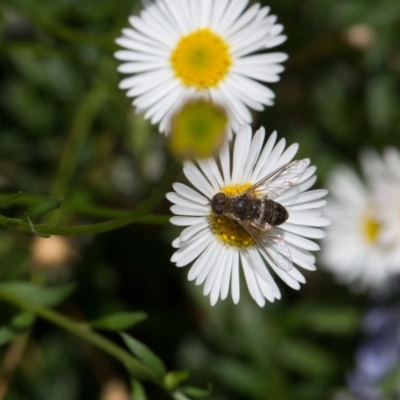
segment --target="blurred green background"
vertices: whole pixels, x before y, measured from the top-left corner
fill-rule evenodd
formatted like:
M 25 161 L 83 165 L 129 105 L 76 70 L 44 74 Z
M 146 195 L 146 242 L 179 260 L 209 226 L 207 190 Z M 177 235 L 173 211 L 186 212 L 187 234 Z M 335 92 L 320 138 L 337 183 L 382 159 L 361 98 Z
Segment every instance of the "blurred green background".
M 297 293 L 279 282 L 282 300 L 261 309 L 249 298 L 243 279 L 241 302 L 235 307 L 229 299 L 212 308 L 197 287 L 186 279 L 187 269 L 178 269 L 169 260 L 174 250 L 170 244 L 180 230 L 168 225 L 133 224 L 128 227 L 104 234 L 77 237 L 54 242 L 55 254 L 47 254 L 40 238 L 4 229 L 0 229 L 0 281 L 33 278 L 52 285 L 75 282 L 77 290 L 57 309 L 63 314 L 83 322 L 114 311 L 144 310 L 150 318 L 130 331 L 162 358 L 169 370 L 191 369 L 190 383 L 202 387 L 212 382 L 213 390 L 207 400 L 308 400 L 333 399 L 346 390 L 346 373 L 354 366 L 354 351 L 362 339 L 361 319 L 373 300 L 336 284 L 328 272 L 306 272 L 307 284 Z M 175 163 L 167 153 L 164 137 L 134 112 L 124 92 L 118 89 L 117 61 L 113 59 L 114 40 L 126 25 L 128 16 L 141 8 L 140 1 L 76 0 L 3 0 L 0 6 L 0 192 L 22 191 L 24 195 L 10 207 L 1 210 L 4 215 L 18 217 L 40 197 L 64 197 L 69 205 L 44 216 L 43 222 L 64 225 L 78 225 L 112 218 L 112 213 L 106 209 L 96 217 L 85 211 L 88 204 L 119 210 L 131 210 L 148 198 L 161 181 L 168 184 L 184 180 L 181 172 L 163 172 Z M 287 0 L 266 2 L 284 25 L 288 40 L 276 50 L 290 54 L 281 81 L 270 86 L 277 94 L 276 105 L 254 116 L 254 128 L 264 125 L 268 133 L 275 130 L 290 143 L 300 143 L 299 158 L 309 157 L 318 168 L 318 186 L 322 188 L 328 172 L 339 162 L 357 168 L 359 150 L 368 146 L 380 150 L 387 145 L 400 146 L 400 2 L 396 0 Z M 41 320 L 37 320 L 27 342 L 21 345 L 21 337 L 0 347 L 0 399 L 13 400 L 122 400 L 129 399 L 129 377 L 119 363 L 85 342 Z M 0 322 L 5 323 L 16 313 L 13 307 L 0 302 Z M 154 386 L 145 384 L 149 400 L 167 399 L 166 395 Z M 159 195 L 153 213 L 169 214 L 169 203 Z M 115 333 L 104 333 L 109 339 L 121 344 L 121 339 Z

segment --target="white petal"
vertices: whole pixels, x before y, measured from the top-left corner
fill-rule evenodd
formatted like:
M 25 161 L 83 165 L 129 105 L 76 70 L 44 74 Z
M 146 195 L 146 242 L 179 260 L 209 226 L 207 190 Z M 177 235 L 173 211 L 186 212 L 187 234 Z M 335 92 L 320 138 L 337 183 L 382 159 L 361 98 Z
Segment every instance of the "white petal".
M 316 239 L 320 239 L 324 237 L 325 237 L 325 233 L 323 230 L 310 227 L 295 225 L 289 223 L 285 223 L 281 225 L 280 224 L 280 228 L 288 232 L 289 232 L 302 236 L 309 238 Z
M 207 196 L 207 198 L 211 199 L 215 193 L 216 193 L 217 189 L 212 187 L 210 184 L 196 167 L 190 162 L 188 161 L 184 163 L 184 167 L 183 171 L 188 180 L 192 183 L 192 185 L 198 189 Z
M 249 254 L 246 252 L 240 252 L 241 257 L 240 257 L 248 289 L 252 297 L 261 308 L 265 305 L 265 300 L 259 288 L 254 271 L 252 267 L 249 258 L 248 260 Z
M 178 216 L 174 216 L 170 218 L 170 222 L 175 225 L 180 226 L 188 226 L 194 224 L 196 224 L 202 221 L 206 221 L 208 219 L 204 217 L 188 217 Z
M 220 247 L 220 243 L 215 240 L 213 240 L 207 250 L 209 252 L 209 256 L 207 265 L 201 270 L 196 279 L 196 285 L 199 285 L 203 283 L 211 272 L 216 263 L 218 259 L 220 254 L 219 251 Z
M 232 249 L 233 254 L 232 267 L 232 272 L 231 291 L 232 299 L 235 304 L 239 304 L 238 303 L 240 299 L 240 290 L 239 269 L 239 251 L 236 249 Z
M 195 253 L 199 254 L 206 248 L 213 238 L 213 236 L 210 231 L 200 231 L 195 239 L 185 243 L 172 255 L 171 260 L 172 262 L 176 263 L 180 266 L 186 265 L 189 261 L 186 263 L 182 263 L 187 260 L 187 255 Z
M 236 184 L 242 181 L 242 176 L 243 168 L 247 158 L 248 154 L 247 155 L 250 144 L 251 136 L 251 130 L 250 126 L 246 125 L 241 128 L 236 137 L 234 148 L 233 158 L 232 177 L 232 183 Z
M 192 225 L 184 229 L 181 233 L 180 237 L 182 241 L 182 242 L 186 242 L 196 234 L 203 231 L 205 228 L 209 229 L 209 221 L 205 220 L 206 221 L 201 220 L 198 224 Z
M 206 205 L 208 202 L 207 198 L 206 198 L 199 193 L 188 186 L 181 183 L 174 183 L 172 186 L 177 193 L 183 197 L 197 203 Z
M 209 245 L 197 259 L 189 270 L 188 277 L 189 282 L 198 278 L 199 274 L 203 274 L 204 278 L 202 281 L 205 279 L 212 264 L 212 261 L 215 256 L 215 251 L 217 247 L 216 241 L 214 239 Z M 202 282 L 196 283 L 198 285 Z
M 294 234 L 288 233 L 290 232 L 285 232 L 284 234 L 284 238 L 285 242 L 306 250 L 313 251 L 318 251 L 320 248 L 318 244 L 307 239 Z
M 230 284 L 231 280 L 231 276 L 233 264 L 234 253 L 230 248 L 230 251 L 228 251 L 225 269 L 224 268 L 224 273 L 222 278 L 221 291 L 221 300 L 225 300 L 227 297 L 229 293 Z

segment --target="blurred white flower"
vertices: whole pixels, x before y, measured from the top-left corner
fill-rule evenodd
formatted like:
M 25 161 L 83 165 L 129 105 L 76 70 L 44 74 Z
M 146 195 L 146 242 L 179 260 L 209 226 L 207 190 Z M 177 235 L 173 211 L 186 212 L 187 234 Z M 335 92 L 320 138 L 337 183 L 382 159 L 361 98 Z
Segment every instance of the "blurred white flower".
M 277 46 L 286 40 L 286 36 L 281 34 L 284 26 L 276 23 L 277 17 L 269 14 L 270 8 L 255 4 L 246 9 L 249 0 L 158 0 L 148 3 L 139 16 L 131 16 L 129 20 L 131 27 L 122 30 L 122 36 L 115 41 L 125 49 L 116 52 L 115 57 L 123 62 L 118 69 L 120 73 L 129 74 L 120 84 L 120 88 L 127 89 L 127 96 L 134 98 L 133 105 L 155 124 L 160 123 L 159 130 L 169 132 L 171 118 L 183 104 L 194 98 L 201 98 L 211 101 L 227 110 L 231 127 L 237 132 L 240 125 L 253 122 L 249 108 L 260 111 L 266 106 L 271 106 L 275 96 L 271 89 L 259 82 L 275 82 L 280 79 L 279 75 L 284 69 L 280 63 L 287 59 L 287 54 L 278 52 L 266 53 L 265 50 Z
M 328 182 L 331 198 L 326 209 L 327 216 L 331 219 L 332 224 L 327 230 L 327 234 L 323 244 L 321 254 L 324 266 L 335 274 L 340 282 L 353 285 L 356 289 L 371 289 L 378 290 L 386 287 L 395 274 L 400 273 L 400 154 L 393 149 L 386 149 L 383 159 L 376 153 L 372 151 L 364 152 L 361 158 L 361 164 L 367 183 L 363 183 L 353 171 L 346 167 L 337 168 L 332 174 Z
M 393 147 L 388 147 L 383 150 L 382 157 L 376 152 L 371 150 L 363 152 L 361 156 L 361 165 L 366 176 L 373 193 L 373 200 L 376 205 L 377 211 L 383 227 L 383 232 L 388 239 L 394 243 L 394 247 L 400 252 L 400 154 L 399 150 Z M 400 271 L 400 255 L 399 262 L 395 267 L 396 271 Z
M 321 207 L 325 205 L 326 190 L 308 190 L 315 182 L 315 167 L 309 167 L 309 160 L 292 161 L 299 147 L 296 143 L 285 149 L 285 139 L 276 142 L 277 134 L 273 133 L 264 145 L 265 132 L 264 127 L 257 131 L 253 138 L 250 126 L 244 126 L 237 135 L 234 143 L 232 163 L 227 142 L 222 148 L 217 162 L 214 158 L 198 160 L 196 165 L 188 160 L 184 164 L 184 173 L 195 189 L 180 183 L 173 184 L 174 191 L 166 196 L 174 204 L 170 210 L 177 215 L 170 219 L 173 224 L 186 227 L 172 245 L 178 249 L 170 259 L 180 268 L 193 262 L 187 278 L 199 285 L 204 283 L 204 295 L 210 295 L 211 305 L 215 304 L 219 298 L 226 299 L 230 289 L 234 303 L 238 303 L 240 297 L 239 280 L 239 267 L 243 270 L 249 292 L 259 306 L 264 306 L 266 299 L 271 302 L 281 297 L 280 291 L 268 269 L 267 264 L 287 285 L 297 290 L 306 280 L 297 267 L 315 271 L 315 257 L 309 252 L 319 250 L 319 246 L 312 239 L 322 238 L 324 234 L 320 227 L 328 225 L 329 221 L 322 215 Z M 266 197 L 284 207 L 289 215 L 278 223 L 272 222 L 272 215 L 281 218 L 283 213 L 278 216 L 260 199 Z M 227 205 L 232 198 L 236 199 L 235 219 Z M 249 208 L 248 203 L 242 201 L 244 193 L 250 193 L 254 201 Z M 259 186 L 253 191 L 253 185 L 260 182 Z

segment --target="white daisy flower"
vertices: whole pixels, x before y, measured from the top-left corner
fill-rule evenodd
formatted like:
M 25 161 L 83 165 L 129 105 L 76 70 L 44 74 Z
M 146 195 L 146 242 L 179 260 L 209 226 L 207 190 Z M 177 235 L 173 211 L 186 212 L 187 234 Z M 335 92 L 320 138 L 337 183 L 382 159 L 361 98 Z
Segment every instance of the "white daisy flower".
M 224 145 L 220 152 L 218 161 L 212 158 L 197 161 L 198 166 L 188 160 L 184 164 L 184 173 L 195 189 L 180 183 L 173 184 L 174 192 L 167 194 L 167 198 L 174 204 L 170 210 L 177 215 L 170 219 L 173 224 L 186 227 L 172 244 L 177 250 L 170 259 L 180 268 L 192 263 L 187 278 L 199 285 L 204 283 L 204 295 L 209 295 L 212 306 L 220 299 L 225 300 L 230 290 L 234 303 L 238 303 L 240 297 L 239 280 L 241 267 L 251 295 L 259 306 L 265 306 L 265 300 L 272 302 L 281 296 L 280 291 L 271 274 L 269 268 L 293 289 L 299 289 L 305 279 L 298 267 L 315 271 L 315 257 L 309 252 L 319 250 L 319 246 L 312 239 L 321 239 L 325 233 L 319 228 L 329 224 L 328 220 L 322 215 L 321 207 L 325 205 L 326 190 L 308 190 L 315 182 L 315 167 L 309 167 L 309 160 L 291 161 L 299 148 L 296 143 L 285 149 L 285 139 L 276 143 L 277 133 L 273 133 L 264 146 L 265 131 L 262 127 L 253 137 L 250 126 L 243 126 L 236 137 L 231 162 L 228 143 Z
M 381 156 L 376 152 L 372 150 L 364 151 L 361 156 L 361 165 L 372 191 L 373 199 L 376 204 L 376 212 L 380 219 L 383 229 L 382 230 L 388 240 L 394 242 L 393 247 L 400 252 L 400 154 L 399 150 L 393 147 L 386 147 Z M 395 270 L 400 272 L 400 258 Z
M 121 81 L 120 88 L 128 90 L 126 96 L 134 98 L 133 105 L 155 124 L 160 123 L 160 132 L 169 131 L 171 117 L 187 101 L 194 98 L 204 98 L 226 108 L 232 128 L 237 131 L 240 125 L 253 122 L 249 108 L 260 111 L 266 106 L 273 105 L 275 95 L 269 88 L 261 83 L 278 81 L 284 68 L 279 64 L 287 59 L 287 54 L 279 52 L 266 53 L 265 50 L 277 46 L 286 40 L 286 36 L 282 34 L 283 26 L 276 23 L 278 17 L 269 14 L 270 8 L 255 4 L 246 9 L 249 0 L 156 0 L 148 4 L 139 16 L 131 16 L 129 20 L 131 28 L 122 29 L 122 36 L 115 41 L 125 49 L 114 53 L 117 59 L 123 61 L 118 70 L 129 76 Z
M 328 185 L 332 197 L 326 210 L 326 213 L 333 223 L 327 230 L 327 235 L 322 247 L 322 260 L 327 269 L 333 272 L 341 283 L 352 284 L 354 288 L 359 290 L 368 289 L 378 290 L 387 287 L 395 271 L 399 271 L 400 261 L 399 242 L 388 228 L 388 219 L 384 216 L 390 208 L 390 197 L 384 197 L 373 190 L 373 180 L 384 176 L 382 160 L 370 154 L 363 157 L 362 165 L 366 172 L 367 184 L 363 183 L 353 171 L 346 167 L 337 168 L 331 175 Z M 377 202 L 378 196 L 383 203 Z

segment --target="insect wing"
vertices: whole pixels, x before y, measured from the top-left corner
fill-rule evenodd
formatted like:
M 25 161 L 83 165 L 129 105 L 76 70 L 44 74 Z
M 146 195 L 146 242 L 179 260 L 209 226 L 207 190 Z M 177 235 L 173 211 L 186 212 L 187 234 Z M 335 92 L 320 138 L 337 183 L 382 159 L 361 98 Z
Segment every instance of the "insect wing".
M 270 261 L 279 268 L 285 271 L 290 271 L 293 267 L 290 251 L 281 234 L 276 229 L 269 229 L 265 230 L 265 228 L 259 226 L 254 223 L 254 221 L 246 220 L 238 220 L 242 227 L 246 230 L 256 243 L 261 251 L 267 258 Z
M 254 194 L 258 196 L 265 197 L 272 200 L 282 195 L 296 184 L 302 176 L 308 165 L 308 160 L 296 160 L 285 164 L 274 171 L 256 183 L 243 193 Z

